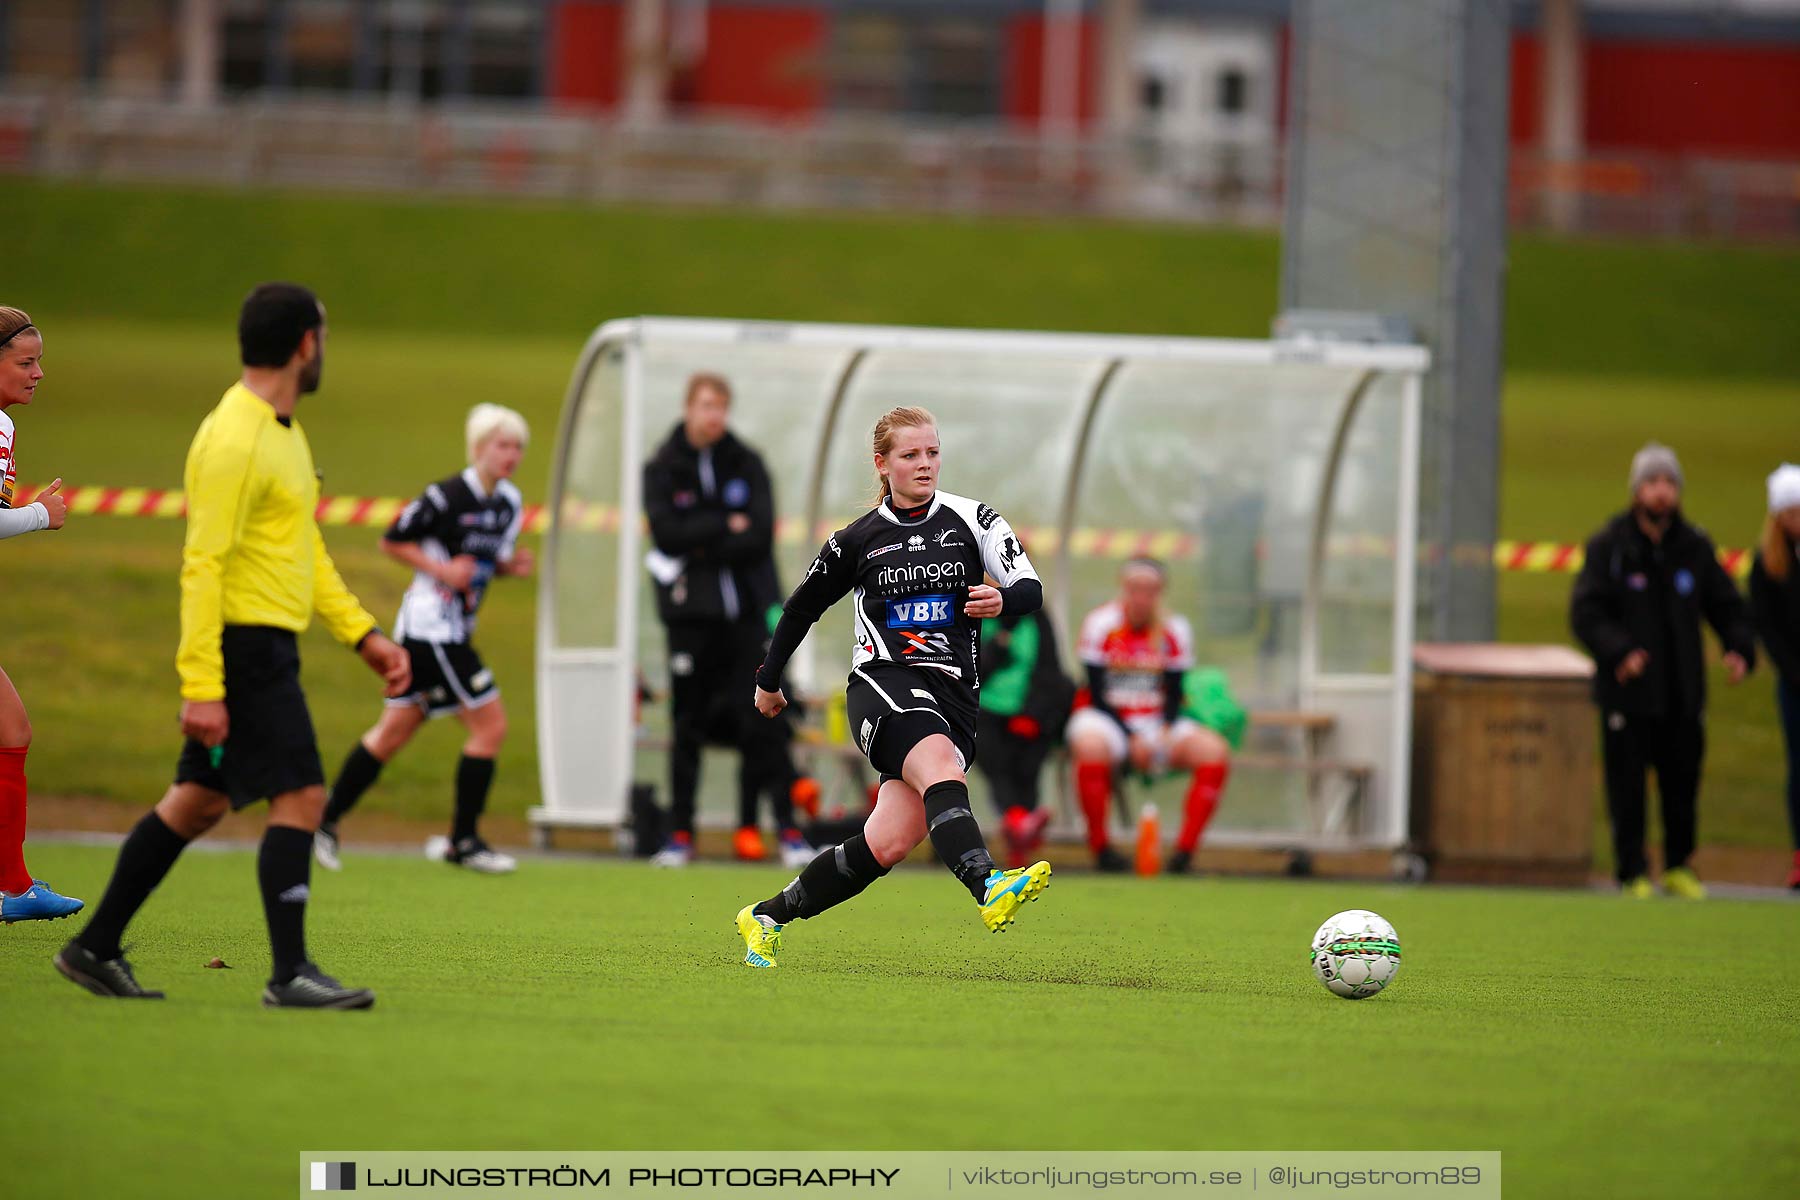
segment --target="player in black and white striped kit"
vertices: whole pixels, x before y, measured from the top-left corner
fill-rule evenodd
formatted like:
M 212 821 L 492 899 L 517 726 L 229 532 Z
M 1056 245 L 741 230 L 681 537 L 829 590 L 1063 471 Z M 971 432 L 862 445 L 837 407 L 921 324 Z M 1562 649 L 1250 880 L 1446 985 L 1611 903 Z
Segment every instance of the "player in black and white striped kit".
M 512 409 L 484 402 L 471 411 L 465 429 L 470 466 L 458 474 L 430 485 L 401 512 L 382 538 L 382 550 L 416 572 L 401 604 L 393 635 L 411 657 L 413 691 L 388 701 L 381 718 L 349 752 L 334 783 L 315 845 L 315 858 L 329 870 L 340 869 L 338 823 L 375 781 L 383 767 L 429 719 L 454 712 L 469 731 L 456 772 L 454 817 L 450 837 L 435 836 L 426 843 L 426 856 L 490 875 L 515 870 L 515 859 L 488 846 L 476 829 L 495 774 L 495 759 L 506 735 L 506 719 L 496 681 L 471 643 L 477 614 L 488 586 L 497 575 L 525 576 L 532 570 L 532 552 L 515 546 L 524 518 L 522 494 L 511 481 L 530 435 L 524 419 Z
M 815 916 L 859 894 L 929 836 L 941 860 L 970 892 L 988 929 L 1000 933 L 1047 885 L 1052 868 L 1044 861 L 1010 873 L 998 870 L 970 807 L 965 774 L 975 757 L 980 622 L 987 617 L 1035 612 L 1042 604 L 1042 585 L 1008 523 L 988 505 L 937 490 L 940 443 L 934 417 L 923 408 L 897 408 L 882 416 L 873 433 L 874 461 L 884 492 L 876 508 L 829 538 L 786 606 L 756 680 L 755 706 L 768 718 L 786 707 L 779 681 L 788 660 L 814 622 L 844 595 L 853 595 L 854 652 L 846 699 L 851 734 L 882 779 L 876 806 L 859 834 L 817 856 L 781 893 L 740 911 L 736 921 L 750 967 L 773 967 L 786 922 Z

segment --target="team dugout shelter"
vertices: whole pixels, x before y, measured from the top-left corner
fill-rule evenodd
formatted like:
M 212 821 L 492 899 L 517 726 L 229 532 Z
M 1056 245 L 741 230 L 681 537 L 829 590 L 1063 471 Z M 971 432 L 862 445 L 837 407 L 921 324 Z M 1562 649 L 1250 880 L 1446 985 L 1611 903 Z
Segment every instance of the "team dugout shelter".
M 794 587 L 825 538 L 873 503 L 872 431 L 878 415 L 897 405 L 924 405 L 939 418 L 943 490 L 984 500 L 1014 525 L 1042 576 L 1066 671 L 1081 679 L 1072 641 L 1083 615 L 1113 597 L 1124 560 L 1148 554 L 1168 564 L 1168 607 L 1193 622 L 1198 662 L 1225 670 L 1252 723 L 1207 844 L 1290 851 L 1402 849 L 1407 843 L 1422 378 L 1429 356 L 1419 345 L 1290 338 L 1248 341 L 641 317 L 605 322 L 590 336 L 575 367 L 557 430 L 539 596 L 536 677 L 542 803 L 529 814 L 543 844 L 556 829 L 621 827 L 634 781 L 667 788 L 667 703 L 638 704 L 639 680 L 664 691 L 667 657 L 644 560 L 649 544 L 641 503 L 642 464 L 681 416 L 687 379 L 698 370 L 721 373 L 734 387 L 730 427 L 762 453 L 776 488 L 776 558 L 784 589 Z M 852 643 L 848 602 L 825 614 L 790 667 L 789 679 L 809 702 L 810 769 L 846 809 L 861 809 L 854 754 L 838 719 Z M 735 825 L 735 768 L 722 759 L 704 766 L 701 824 Z M 1063 759 L 1053 756 L 1042 784 L 1060 814 L 1050 831 L 1077 835 Z M 1178 812 L 1178 780 L 1138 790 Z

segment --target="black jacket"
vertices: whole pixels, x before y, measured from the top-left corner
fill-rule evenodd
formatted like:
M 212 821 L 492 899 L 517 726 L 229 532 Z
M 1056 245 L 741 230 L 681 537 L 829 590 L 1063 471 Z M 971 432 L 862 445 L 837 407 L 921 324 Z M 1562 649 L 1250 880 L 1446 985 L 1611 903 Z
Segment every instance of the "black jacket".
M 1702 617 L 1715 629 L 1726 651 L 1735 651 L 1753 665 L 1755 638 L 1746 604 L 1718 560 L 1711 538 L 1677 514 L 1660 544 L 1651 542 L 1629 511 L 1615 517 L 1587 543 L 1585 562 L 1571 593 L 1570 619 L 1574 634 L 1595 658 L 1594 698 L 1605 711 L 1645 716 L 1696 716 L 1704 710 L 1706 685 L 1700 630 Z M 1614 671 L 1631 650 L 1645 649 L 1650 656 L 1644 673 L 1628 683 L 1619 684 Z
M 1781 677 L 1791 687 L 1800 687 L 1800 565 L 1790 567 L 1788 578 L 1781 582 L 1768 575 L 1760 550 L 1753 563 L 1750 579 L 1751 606 L 1757 631 L 1772 663 Z
M 656 579 L 657 610 L 664 623 L 761 618 L 781 597 L 773 559 L 774 507 L 770 478 L 759 455 L 729 432 L 704 455 L 689 443 L 679 423 L 644 468 L 643 503 L 655 549 L 680 564 L 679 574 L 667 581 Z M 727 522 L 733 512 L 748 515 L 750 527 L 742 533 L 730 533 Z

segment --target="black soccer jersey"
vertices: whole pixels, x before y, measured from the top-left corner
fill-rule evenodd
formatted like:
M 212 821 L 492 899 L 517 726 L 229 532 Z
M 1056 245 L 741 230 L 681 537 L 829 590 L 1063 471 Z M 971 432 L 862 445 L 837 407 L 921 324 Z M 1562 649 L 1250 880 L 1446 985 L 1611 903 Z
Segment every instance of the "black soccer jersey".
M 484 493 L 474 468 L 428 486 L 422 494 L 405 507 L 384 535 L 389 541 L 418 543 L 431 559 L 444 562 L 462 554 L 475 557 L 479 566 L 467 590 L 457 594 L 423 572 L 417 572 L 402 601 L 395 629 L 395 640 L 408 638 L 435 643 L 464 642 L 472 636 L 476 613 L 498 565 L 511 560 L 523 520 L 522 494 L 509 480 L 499 480 L 491 493 Z
M 1007 522 L 994 509 L 969 498 L 939 492 L 921 512 L 902 515 L 886 501 L 830 538 L 785 606 L 787 612 L 814 622 L 841 597 L 853 592 L 853 667 L 878 659 L 933 669 L 959 679 L 972 691 L 978 687 L 979 621 L 965 614 L 969 589 L 984 582 L 984 573 L 1003 588 L 1038 576 Z

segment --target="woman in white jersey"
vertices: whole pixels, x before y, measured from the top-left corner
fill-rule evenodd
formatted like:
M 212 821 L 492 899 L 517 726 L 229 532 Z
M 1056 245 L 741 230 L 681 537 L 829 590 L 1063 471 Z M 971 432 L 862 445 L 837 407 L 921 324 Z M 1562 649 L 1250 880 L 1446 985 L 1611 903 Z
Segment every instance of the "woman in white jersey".
M 9 924 L 19 921 L 56 919 L 72 915 L 83 907 L 83 901 L 59 895 L 29 874 L 23 855 L 27 815 L 27 786 L 24 766 L 32 732 L 25 706 L 4 670 L 0 668 L 0 921 Z M 0 305 L 0 539 L 63 526 L 66 512 L 58 478 L 31 503 L 16 507 L 15 430 L 8 408 L 30 404 L 44 375 L 42 367 L 43 337 L 25 311 Z
M 382 550 L 416 572 L 401 605 L 393 636 L 411 656 L 413 691 L 388 701 L 381 718 L 349 752 L 334 783 L 315 845 L 315 858 L 329 870 L 340 869 L 338 823 L 375 781 L 383 766 L 433 717 L 454 713 L 468 731 L 456 772 L 451 833 L 427 841 L 426 856 L 481 873 L 502 874 L 516 869 L 515 859 L 488 846 L 476 828 L 494 778 L 496 758 L 508 729 L 497 682 L 472 645 L 477 612 L 493 577 L 529 575 L 533 564 L 531 551 L 515 546 L 525 518 L 522 496 L 512 481 L 530 435 L 525 419 L 514 410 L 485 402 L 471 409 L 465 428 L 468 468 L 432 484 L 400 513 L 381 540 Z

